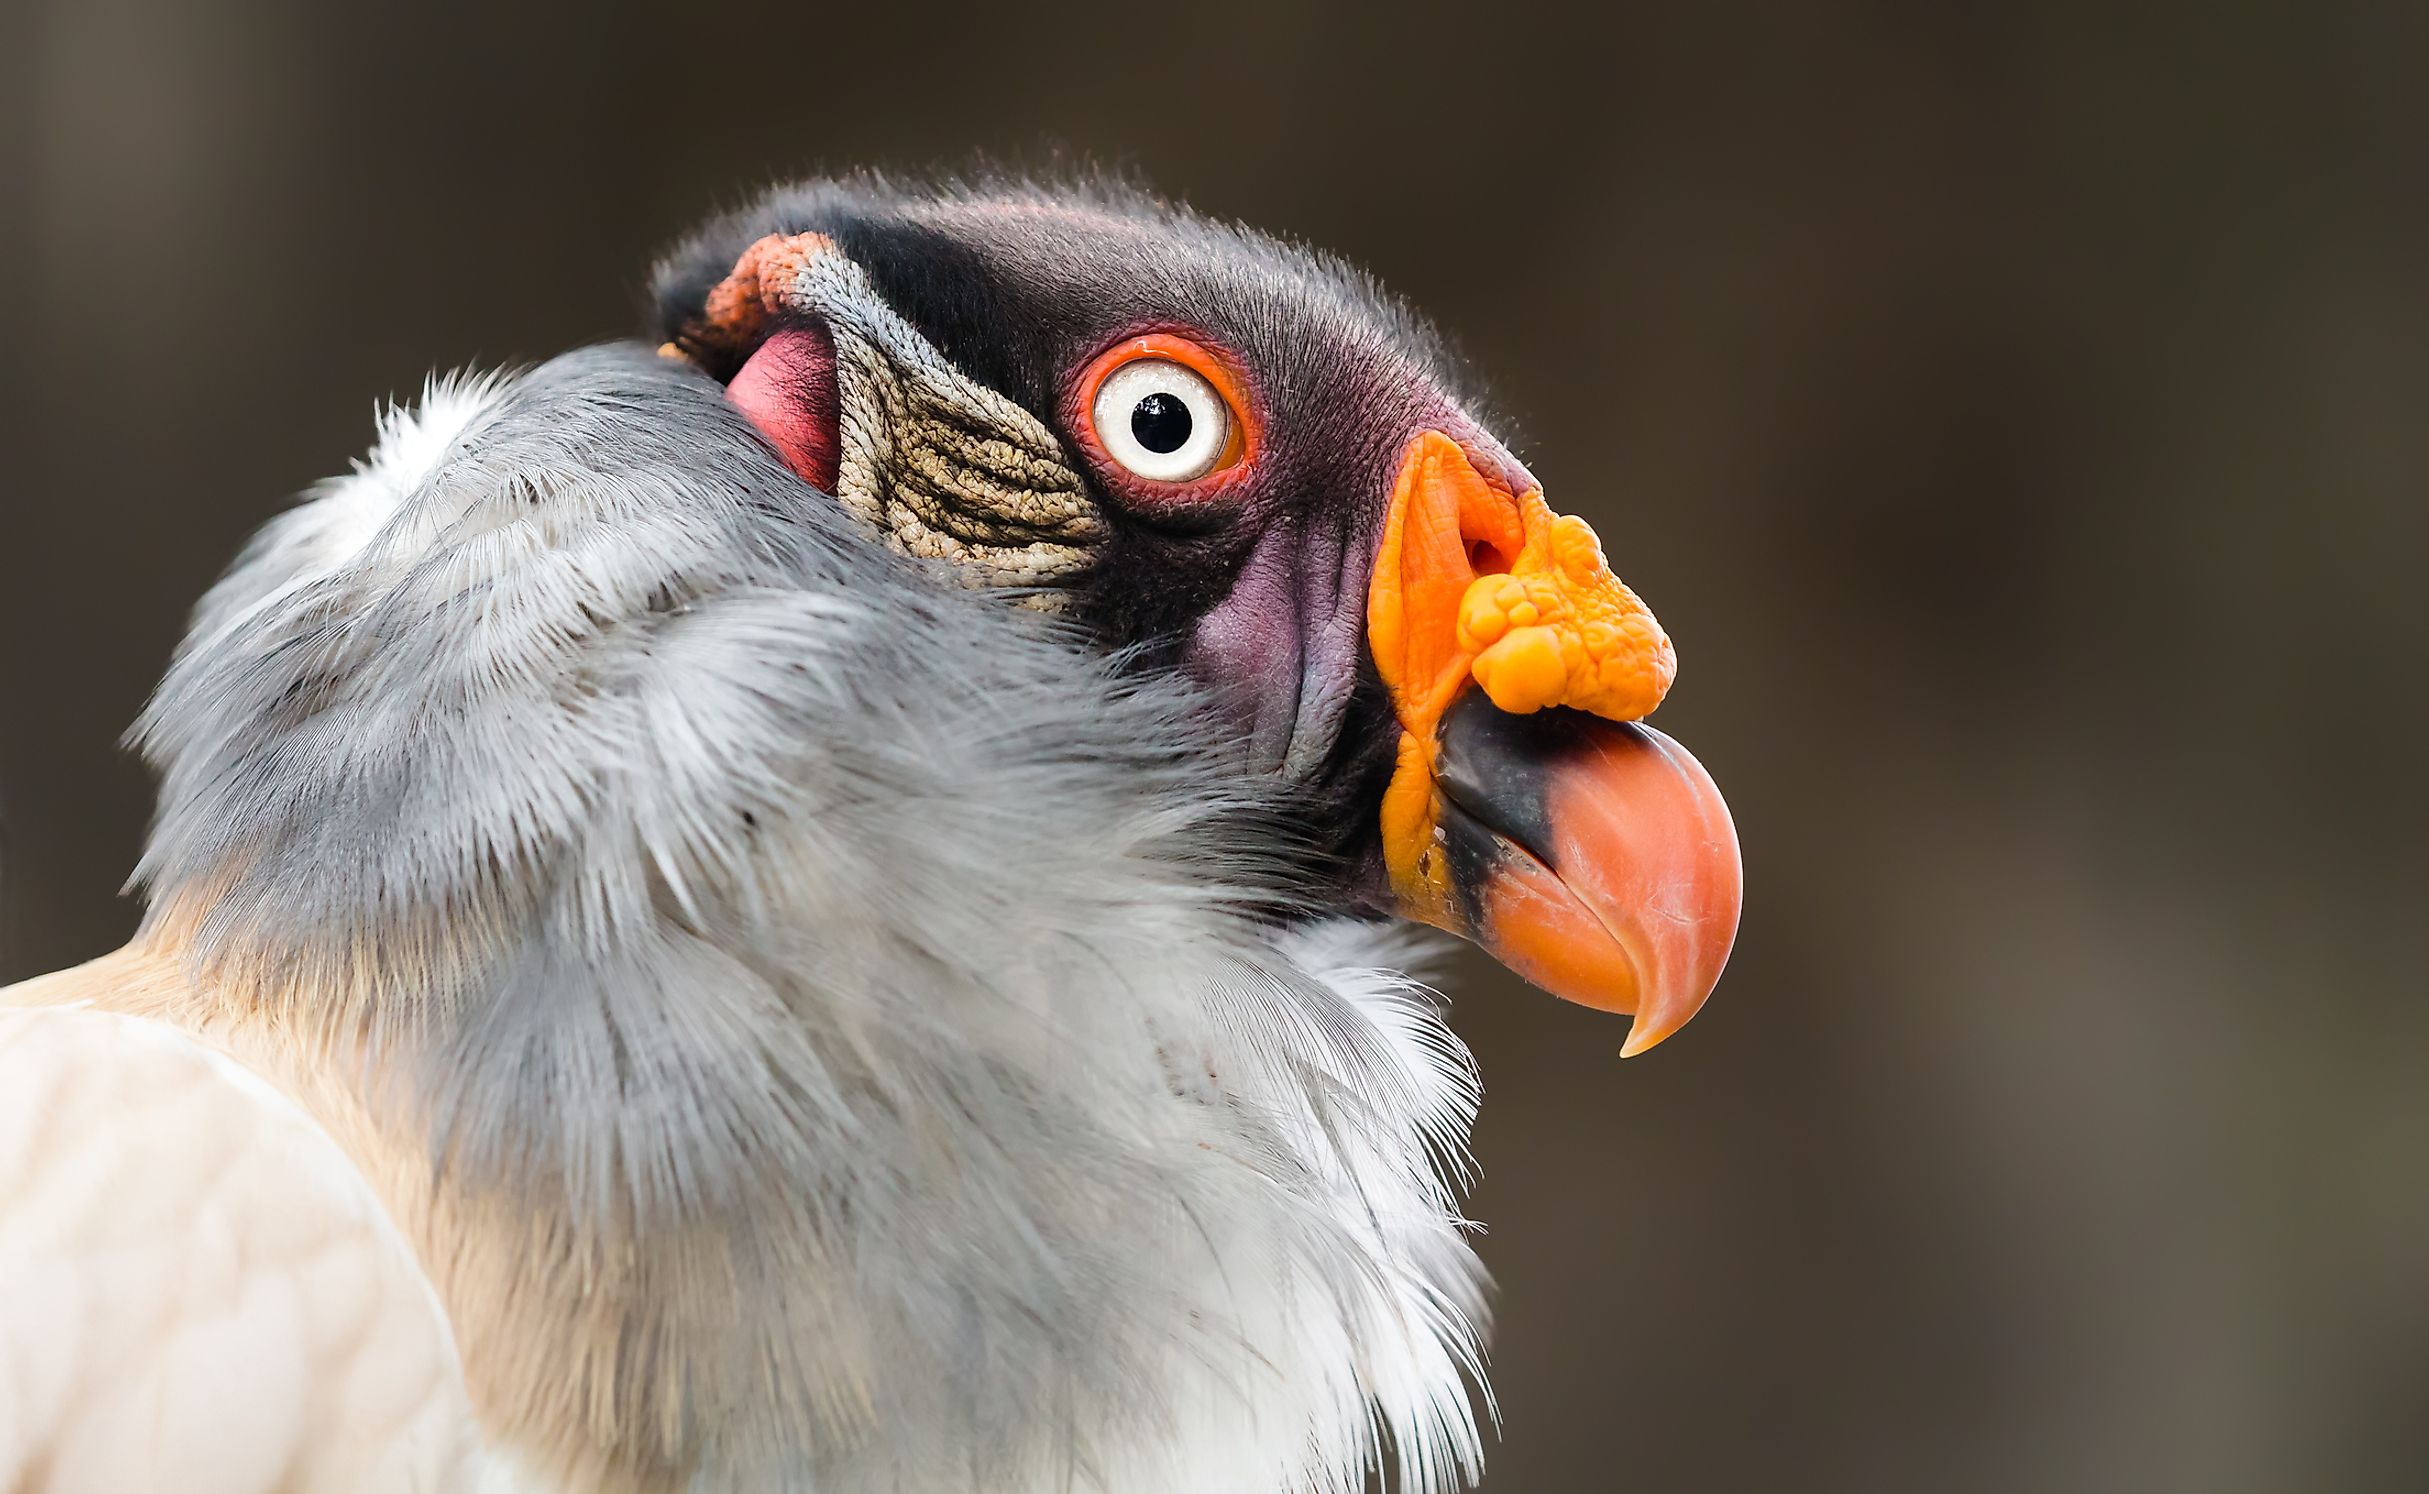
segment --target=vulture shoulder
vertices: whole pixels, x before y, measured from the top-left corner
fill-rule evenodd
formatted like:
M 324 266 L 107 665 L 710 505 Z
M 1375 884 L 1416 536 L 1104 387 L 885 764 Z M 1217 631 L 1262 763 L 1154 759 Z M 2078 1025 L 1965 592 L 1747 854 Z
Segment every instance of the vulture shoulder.
M 333 1139 L 293 1100 L 227 1056 L 165 1023 L 80 1005 L 0 1010 L 0 1490 L 60 1494 L 176 1488 L 192 1491 L 399 1491 L 476 1487 L 474 1425 L 447 1322 L 431 1287 L 368 1182 Z

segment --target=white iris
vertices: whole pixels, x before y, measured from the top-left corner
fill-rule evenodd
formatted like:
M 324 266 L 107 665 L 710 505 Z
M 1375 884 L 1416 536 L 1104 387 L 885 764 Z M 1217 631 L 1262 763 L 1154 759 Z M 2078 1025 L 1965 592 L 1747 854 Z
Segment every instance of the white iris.
M 1228 438 L 1230 415 L 1224 399 L 1205 378 L 1175 361 L 1143 357 L 1112 372 L 1099 387 L 1092 413 L 1098 440 L 1115 461 L 1136 475 L 1159 482 L 1184 482 L 1208 473 L 1223 453 Z

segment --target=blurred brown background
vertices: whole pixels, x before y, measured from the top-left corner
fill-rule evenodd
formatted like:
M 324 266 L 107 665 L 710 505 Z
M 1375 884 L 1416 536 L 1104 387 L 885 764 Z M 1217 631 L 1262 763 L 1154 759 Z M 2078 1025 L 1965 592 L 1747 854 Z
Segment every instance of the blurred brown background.
M 1487 1490 L 2348 1490 L 2429 1488 L 2429 795 L 2429 603 L 2429 11 L 2388 5 L 1906 3 L 1326 8 L 1294 3 L 688 7 L 11 0 L 1 34 L 11 375 L 0 461 L 0 980 L 93 955 L 123 936 L 148 783 L 116 745 L 206 582 L 285 496 L 364 448 L 371 404 L 439 366 L 529 358 L 631 329 L 651 254 L 696 217 L 778 173 L 1064 148 L 1127 163 L 1206 209 L 1308 237 L 1366 263 L 1453 329 L 1488 376 L 1556 503 L 1586 513 L 1681 642 L 1687 669 L 1664 719 L 1731 792 L 1750 862 L 1745 936 L 1718 997 L 1682 1039 L 1622 1067 L 1618 1023 L 1526 993 L 1478 960 L 1461 972 L 1459 1020 L 1485 1064 L 1483 1246 L 1504 1287 L 1495 1374 L 1508 1417 Z

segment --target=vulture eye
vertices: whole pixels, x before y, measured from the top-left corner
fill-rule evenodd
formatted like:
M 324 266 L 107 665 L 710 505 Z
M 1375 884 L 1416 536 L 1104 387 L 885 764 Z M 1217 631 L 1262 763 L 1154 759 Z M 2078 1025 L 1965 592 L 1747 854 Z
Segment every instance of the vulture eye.
M 1128 340 L 1095 360 L 1084 378 L 1081 390 L 1088 434 L 1101 455 L 1128 474 L 1155 484 L 1186 484 L 1237 464 L 1247 451 L 1249 432 L 1229 369 L 1201 346 L 1182 338 L 1161 334 Z
M 1156 358 L 1137 358 L 1105 378 L 1094 402 L 1093 417 L 1098 438 L 1115 461 L 1138 476 L 1162 482 L 1186 482 L 1212 471 L 1228 442 L 1230 419 L 1223 399 L 1205 378 L 1179 364 Z

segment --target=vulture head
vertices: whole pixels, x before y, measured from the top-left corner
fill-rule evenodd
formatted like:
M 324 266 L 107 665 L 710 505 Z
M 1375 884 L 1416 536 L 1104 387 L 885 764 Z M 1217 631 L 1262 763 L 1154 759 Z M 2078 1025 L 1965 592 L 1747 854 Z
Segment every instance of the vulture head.
M 1341 262 L 1127 192 L 908 192 L 864 181 L 785 190 L 700 232 L 662 267 L 655 291 L 666 355 L 705 370 L 791 467 L 898 550 L 1067 621 L 1136 670 L 1178 672 L 1202 689 L 1243 765 L 1294 787 L 1307 877 L 1327 909 L 1397 913 L 1472 938 L 1527 980 L 1574 1002 L 1637 1016 L 1623 1053 L 1641 1053 L 1685 1024 L 1717 982 L 1737 925 L 1741 877 L 1734 830 L 1718 789 L 1687 750 L 1642 722 L 1675 676 L 1674 647 L 1649 609 L 1614 576 L 1593 528 L 1548 506 L 1540 484 L 1478 414 L 1443 343 L 1407 309 Z

